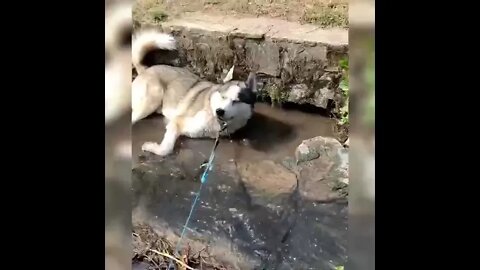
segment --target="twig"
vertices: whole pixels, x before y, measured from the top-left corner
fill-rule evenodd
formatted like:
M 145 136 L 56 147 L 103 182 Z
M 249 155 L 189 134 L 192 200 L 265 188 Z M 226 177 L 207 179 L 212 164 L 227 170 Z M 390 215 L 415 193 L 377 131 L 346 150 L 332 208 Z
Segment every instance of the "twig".
M 146 256 L 147 259 L 157 267 L 157 269 L 161 269 L 159 265 L 153 260 L 153 258 L 148 257 L 150 256 Z
M 148 250 L 162 256 L 167 257 L 175 261 L 184 267 L 191 270 L 197 270 L 187 265 L 183 262 L 169 254 L 157 251 L 157 250 L 150 249 Z
M 313 28 L 313 29 L 306 32 L 304 33 L 310 33 L 317 30 L 321 28 L 322 27 L 317 27 Z

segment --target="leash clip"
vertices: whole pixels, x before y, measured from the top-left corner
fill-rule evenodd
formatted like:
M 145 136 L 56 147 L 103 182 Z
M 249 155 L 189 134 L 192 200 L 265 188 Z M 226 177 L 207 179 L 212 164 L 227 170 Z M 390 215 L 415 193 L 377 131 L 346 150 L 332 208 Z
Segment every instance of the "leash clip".
M 219 133 L 224 131 L 227 127 L 228 123 L 226 121 L 220 120 L 219 119 L 220 128 L 221 126 Z

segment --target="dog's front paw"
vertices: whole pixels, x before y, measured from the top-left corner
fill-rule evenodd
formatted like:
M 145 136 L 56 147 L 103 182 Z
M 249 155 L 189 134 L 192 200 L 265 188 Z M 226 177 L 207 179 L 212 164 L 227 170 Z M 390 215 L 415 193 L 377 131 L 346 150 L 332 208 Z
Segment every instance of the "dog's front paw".
M 154 152 L 155 150 L 159 148 L 159 144 L 154 142 L 145 142 L 142 146 L 142 148 L 141 146 L 142 151 L 150 152 Z
M 165 156 L 171 154 L 172 150 L 164 146 L 164 145 L 153 142 L 145 142 L 142 146 L 142 151 L 150 152 L 156 155 L 163 156 Z

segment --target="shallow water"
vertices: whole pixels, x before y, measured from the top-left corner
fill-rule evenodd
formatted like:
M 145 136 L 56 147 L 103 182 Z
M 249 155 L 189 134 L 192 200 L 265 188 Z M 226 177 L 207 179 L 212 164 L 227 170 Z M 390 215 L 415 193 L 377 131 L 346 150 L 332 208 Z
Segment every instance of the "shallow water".
M 292 155 L 302 140 L 318 136 L 328 137 L 333 135 L 333 120 L 318 115 L 274 108 L 266 104 L 258 104 L 255 109 L 256 113 L 246 129 L 230 139 L 222 139 L 216 153 L 215 166 L 201 192 L 201 197 L 186 234 L 187 240 L 183 244 L 196 242 L 211 245 L 211 251 L 216 258 L 230 265 L 235 269 L 334 269 L 335 266 L 344 264 L 346 260 L 346 237 L 348 208 L 346 203 L 320 203 L 303 200 L 295 191 L 291 196 L 267 205 L 260 205 L 254 202 L 246 190 L 236 170 L 236 162 L 271 160 L 279 162 Z M 146 141 L 161 141 L 164 130 L 163 119 L 158 115 L 138 122 L 132 129 L 134 166 L 133 178 L 134 200 L 134 219 L 146 221 L 161 233 L 170 234 L 172 239 L 178 236 L 188 214 L 193 199 L 200 186 L 199 182 L 195 180 L 201 172 L 199 165 L 206 160 L 213 144 L 213 140 L 198 140 L 182 138 L 177 147 L 177 154 L 165 159 L 151 155 L 141 154 L 141 145 Z
M 273 107 L 267 104 L 257 104 L 255 108 L 256 113 L 249 123 L 247 128 L 238 134 L 231 140 L 226 139 L 221 142 L 217 151 L 219 161 L 233 159 L 239 160 L 264 159 L 278 160 L 293 154 L 296 147 L 300 144 L 302 140 L 318 136 L 324 136 L 329 137 L 333 136 L 333 120 L 313 113 L 305 113 L 293 110 L 284 110 L 280 108 Z M 161 116 L 156 115 L 143 120 L 136 124 L 132 130 L 133 146 L 133 156 L 137 158 L 141 151 L 141 145 L 146 141 L 152 141 L 161 142 L 164 131 L 164 124 Z M 181 148 L 188 148 L 206 155 L 210 151 L 212 140 L 195 140 L 182 138 L 180 143 L 182 144 Z

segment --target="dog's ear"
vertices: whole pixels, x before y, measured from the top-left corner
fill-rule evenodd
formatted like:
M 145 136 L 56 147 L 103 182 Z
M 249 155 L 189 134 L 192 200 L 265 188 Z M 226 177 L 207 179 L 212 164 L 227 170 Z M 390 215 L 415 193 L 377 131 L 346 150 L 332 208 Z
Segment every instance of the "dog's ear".
M 223 83 L 225 83 L 231 81 L 233 78 L 233 74 L 235 66 L 233 65 L 226 75 L 224 79 L 223 78 Z
M 254 72 L 250 72 L 250 73 L 245 83 L 247 87 L 247 88 L 251 89 L 252 92 L 256 93 L 257 91 L 257 81 L 256 74 Z

